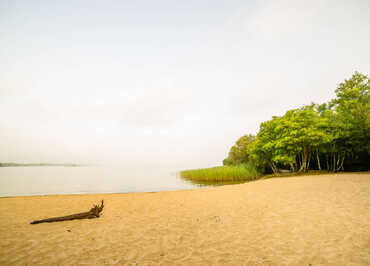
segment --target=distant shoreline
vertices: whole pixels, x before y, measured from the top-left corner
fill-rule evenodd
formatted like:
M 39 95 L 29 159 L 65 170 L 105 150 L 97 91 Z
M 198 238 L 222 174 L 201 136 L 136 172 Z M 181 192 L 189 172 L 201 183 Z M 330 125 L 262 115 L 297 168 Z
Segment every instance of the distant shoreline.
M 80 167 L 85 165 L 75 164 L 67 164 L 49 163 L 0 163 L 0 167 L 41 167 L 48 166 L 59 167 L 57 166 L 66 167 L 64 166 L 73 167 Z

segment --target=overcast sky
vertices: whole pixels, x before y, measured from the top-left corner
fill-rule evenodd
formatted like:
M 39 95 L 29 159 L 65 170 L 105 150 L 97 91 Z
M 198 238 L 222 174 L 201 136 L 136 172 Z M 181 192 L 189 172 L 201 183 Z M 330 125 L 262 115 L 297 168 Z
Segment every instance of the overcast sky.
M 275 115 L 281 115 L 287 110 L 314 102 L 321 103 L 333 98 L 336 85 L 357 71 L 368 74 L 370 69 L 370 0 L 324 1 L 285 0 L 257 1 L 210 0 L 104 1 L 31 1 L 1 0 L 0 5 L 0 162 L 65 162 L 102 164 L 111 162 L 141 166 L 153 165 L 174 168 L 193 168 L 220 165 L 234 142 L 243 134 L 258 132 L 259 124 Z

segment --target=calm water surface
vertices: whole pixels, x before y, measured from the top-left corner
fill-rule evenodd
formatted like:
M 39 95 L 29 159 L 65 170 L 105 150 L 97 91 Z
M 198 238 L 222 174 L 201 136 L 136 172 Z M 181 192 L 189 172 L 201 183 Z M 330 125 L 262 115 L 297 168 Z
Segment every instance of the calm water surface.
M 117 167 L 0 167 L 0 197 L 9 196 L 32 195 L 74 194 L 85 193 L 114 193 L 137 192 L 146 192 L 172 190 L 179 190 L 196 188 L 197 186 L 189 183 L 183 180 L 178 176 L 176 171 L 156 169 L 150 171 L 138 170 L 129 170 Z

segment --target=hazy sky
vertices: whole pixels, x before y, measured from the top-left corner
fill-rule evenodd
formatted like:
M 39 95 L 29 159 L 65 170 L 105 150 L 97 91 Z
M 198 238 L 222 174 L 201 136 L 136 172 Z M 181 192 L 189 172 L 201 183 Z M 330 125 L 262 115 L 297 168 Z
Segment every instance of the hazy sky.
M 191 168 L 212 166 L 221 164 L 232 144 L 242 135 L 257 132 L 260 123 L 293 108 L 314 102 L 324 102 L 332 98 L 337 84 L 352 75 L 356 70 L 368 75 L 370 68 L 370 0 L 324 1 L 285 0 L 255 1 L 210 0 L 164 1 L 77 1 L 73 0 L 55 1 L 31 1 L 1 0 L 0 5 L 0 162 L 35 162 L 120 163 L 124 165 L 149 165 L 176 168 Z

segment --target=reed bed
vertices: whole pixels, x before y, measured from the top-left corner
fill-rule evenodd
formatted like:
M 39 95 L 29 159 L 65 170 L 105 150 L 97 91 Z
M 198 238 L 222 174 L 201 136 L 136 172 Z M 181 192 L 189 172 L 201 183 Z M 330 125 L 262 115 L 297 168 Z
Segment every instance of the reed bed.
M 260 176 L 256 168 L 253 164 L 243 164 L 245 165 L 229 166 L 224 166 L 208 168 L 201 169 L 185 170 L 180 172 L 180 176 L 184 179 L 188 180 L 192 182 L 207 183 L 238 183 L 255 180 Z

